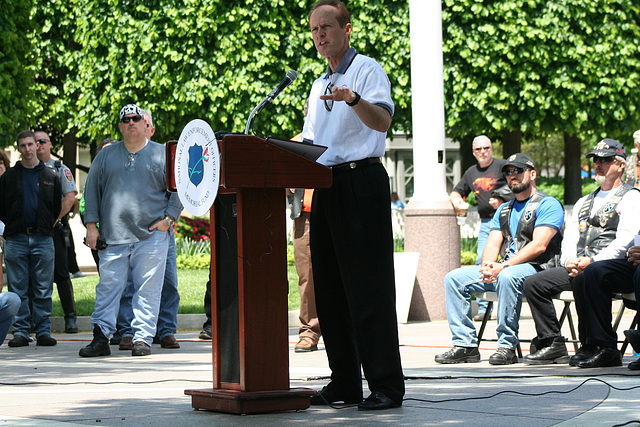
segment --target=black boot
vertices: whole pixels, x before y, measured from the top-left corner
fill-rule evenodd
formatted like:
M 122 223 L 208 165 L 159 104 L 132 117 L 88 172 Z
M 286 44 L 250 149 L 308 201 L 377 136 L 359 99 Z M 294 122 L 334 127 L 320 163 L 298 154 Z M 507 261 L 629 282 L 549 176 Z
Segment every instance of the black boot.
M 544 347 L 531 354 L 525 356 L 523 360 L 524 364 L 534 365 L 555 364 L 564 364 L 569 363 L 569 357 L 566 346 L 564 337 L 555 337 L 550 345 Z
M 87 346 L 79 350 L 79 355 L 82 357 L 93 357 L 110 355 L 111 353 L 109 345 L 109 341 L 107 337 L 103 334 L 99 326 L 95 324 L 93 331 L 94 338 L 92 342 Z
M 76 311 L 74 295 L 72 281 L 68 278 L 57 282 L 57 288 L 64 314 L 65 322 L 65 333 L 77 333 L 78 329 L 76 325 Z

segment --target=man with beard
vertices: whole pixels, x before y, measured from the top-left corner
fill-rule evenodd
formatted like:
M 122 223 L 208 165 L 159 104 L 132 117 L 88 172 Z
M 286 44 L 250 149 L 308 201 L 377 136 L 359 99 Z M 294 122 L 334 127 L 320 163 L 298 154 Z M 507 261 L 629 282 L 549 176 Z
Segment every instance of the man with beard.
M 610 139 L 604 139 L 585 157 L 593 159 L 595 174 L 600 188 L 577 201 L 574 206 L 572 218 L 568 221 L 562 244 L 561 266 L 543 271 L 527 278 L 524 283 L 524 294 L 530 306 L 538 337 L 533 339 L 531 354 L 524 357 L 524 363 L 537 365 L 569 363 L 569 359 L 564 337 L 562 337 L 552 298 L 562 291 L 570 290 L 573 279 L 593 262 L 611 259 L 623 259 L 627 248 L 640 228 L 640 192 L 621 180 L 625 167 L 626 152 L 620 142 Z M 581 322 L 579 330 L 581 342 L 585 337 L 585 322 Z
M 515 199 L 501 205 L 494 215 L 488 240 L 483 253 L 481 265 L 458 268 L 445 276 L 445 290 L 448 322 L 453 336 L 453 349 L 434 357 L 437 363 L 480 362 L 477 336 L 471 315 L 471 295 L 491 291 L 498 293 L 497 327 L 498 349 L 489 359 L 489 364 L 504 365 L 518 362 L 515 352 L 518 341 L 518 324 L 522 301 L 522 285 L 526 278 L 542 269 L 559 254 L 561 235 L 560 231 L 564 220 L 564 210 L 560 202 L 537 189 L 535 183 L 537 174 L 533 161 L 521 152 L 509 157 L 503 168 L 509 187 L 515 195 Z

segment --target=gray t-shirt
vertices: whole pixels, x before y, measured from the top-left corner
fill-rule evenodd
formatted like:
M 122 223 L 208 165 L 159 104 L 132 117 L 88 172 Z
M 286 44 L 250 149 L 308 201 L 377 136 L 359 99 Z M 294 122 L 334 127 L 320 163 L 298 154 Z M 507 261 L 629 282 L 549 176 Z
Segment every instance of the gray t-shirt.
M 177 219 L 183 208 L 176 193 L 169 194 L 166 190 L 165 159 L 165 146 L 149 140 L 145 147 L 134 154 L 129 153 L 122 141 L 115 144 L 105 147 L 98 153 L 91 166 L 84 191 L 85 205 L 84 223 L 94 222 L 99 223 L 101 237 L 108 244 L 130 244 L 145 240 L 150 237 L 152 232 L 148 230 L 149 226 L 168 215 Z

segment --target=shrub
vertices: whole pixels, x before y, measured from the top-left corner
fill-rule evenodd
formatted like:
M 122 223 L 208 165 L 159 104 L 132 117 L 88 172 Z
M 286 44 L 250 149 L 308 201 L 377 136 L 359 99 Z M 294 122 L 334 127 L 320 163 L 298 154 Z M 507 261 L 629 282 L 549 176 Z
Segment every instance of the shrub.
M 204 241 L 209 241 L 210 237 L 210 221 L 206 218 L 196 218 L 180 217 L 175 225 L 174 232 L 177 238 L 187 238 L 197 242 Z
M 209 269 L 210 265 L 210 254 L 201 253 L 196 255 L 192 255 L 182 254 L 177 256 L 177 269 Z

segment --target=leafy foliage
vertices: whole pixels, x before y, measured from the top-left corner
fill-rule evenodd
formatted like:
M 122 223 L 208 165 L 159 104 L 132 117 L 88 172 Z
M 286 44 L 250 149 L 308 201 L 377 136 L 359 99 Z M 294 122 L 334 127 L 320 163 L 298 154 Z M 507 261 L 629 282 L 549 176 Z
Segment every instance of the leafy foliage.
M 30 0 L 4 0 L 0 9 L 0 147 L 15 143 L 15 137 L 20 130 L 29 129 L 29 124 L 30 100 L 32 94 L 30 87 L 36 69 L 33 65 L 33 48 L 30 39 L 24 35 L 35 31 L 37 23 L 29 19 L 34 2 Z
M 18 118 L 21 127 L 32 126 L 36 123 L 54 135 L 70 135 L 84 145 L 117 135 L 116 114 L 124 104 L 134 102 L 151 111 L 157 124 L 156 141 L 177 139 L 183 127 L 192 119 L 203 118 L 216 130 L 243 132 L 249 112 L 282 78 L 288 69 L 297 69 L 299 78 L 255 119 L 253 131 L 259 136 L 296 134 L 302 126 L 304 102 L 312 82 L 326 67 L 326 61 L 317 54 L 308 27 L 309 1 L 253 0 L 234 2 L 219 0 L 74 0 L 24 1 L 6 0 L 10 3 L 2 11 L 12 18 L 14 27 L 3 28 L 4 47 L 16 48 L 8 83 L 1 88 L 20 88 L 7 92 L 31 100 L 31 111 L 23 106 L 10 115 L 9 102 L 0 103 L 0 124 Z M 408 0 L 357 0 L 349 3 L 354 28 L 352 43 L 360 52 L 376 58 L 389 73 L 397 106 L 393 127 L 398 131 L 410 131 Z M 30 54 L 36 65 L 23 72 Z M 6 136 L 0 142 L 0 146 L 11 142 Z M 6 135 L 14 135 L 15 129 L 9 128 Z

